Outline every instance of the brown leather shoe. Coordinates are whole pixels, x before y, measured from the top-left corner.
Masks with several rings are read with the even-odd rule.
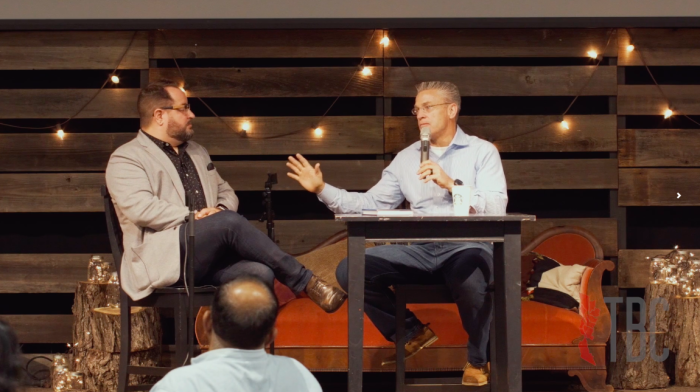
[[[468,386],[481,386],[485,385],[489,383],[490,375],[490,363],[482,367],[476,367],[469,363],[465,366],[462,380],[462,384]]]
[[[417,354],[421,350],[429,346],[439,339],[432,330],[426,324],[421,331],[405,344],[405,358],[406,360]],[[382,361],[382,366],[396,363],[396,354],[394,353]]]
[[[305,291],[311,300],[327,313],[332,313],[338,310],[346,300],[347,296],[343,291],[326,283],[318,277],[313,275],[306,287]]]

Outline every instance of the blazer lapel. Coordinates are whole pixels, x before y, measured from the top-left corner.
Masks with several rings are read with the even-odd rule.
[[[184,186],[173,164],[163,151],[154,144],[146,135],[142,134],[143,131],[139,131],[137,138],[141,144],[152,157],[160,164],[171,179],[174,187],[181,199],[184,206],[185,202],[185,193]]]

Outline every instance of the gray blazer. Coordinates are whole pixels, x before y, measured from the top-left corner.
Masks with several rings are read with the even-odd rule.
[[[155,288],[164,287],[174,284],[180,277],[180,258],[179,229],[189,212],[185,204],[185,190],[176,169],[164,152],[140,131],[136,138],[120,147],[111,155],[106,171],[106,182],[113,201],[123,234],[123,254],[120,273],[121,287],[135,301],[150,295]],[[221,177],[211,163],[211,159],[206,149],[190,140],[187,150],[195,165],[203,187],[208,208],[221,204],[231,210],[237,210],[239,202],[232,188]]]

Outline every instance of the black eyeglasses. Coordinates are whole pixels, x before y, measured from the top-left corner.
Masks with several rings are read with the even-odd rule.
[[[158,109],[167,110],[172,110],[185,111],[190,109],[191,107],[190,103],[176,106],[174,106],[161,107]]]

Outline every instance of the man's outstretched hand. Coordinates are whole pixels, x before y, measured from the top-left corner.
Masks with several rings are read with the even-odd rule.
[[[313,166],[300,154],[296,154],[295,156],[289,156],[286,164],[292,172],[288,172],[287,175],[291,178],[299,182],[302,187],[308,191],[318,194],[322,191],[325,185],[319,163]]]

